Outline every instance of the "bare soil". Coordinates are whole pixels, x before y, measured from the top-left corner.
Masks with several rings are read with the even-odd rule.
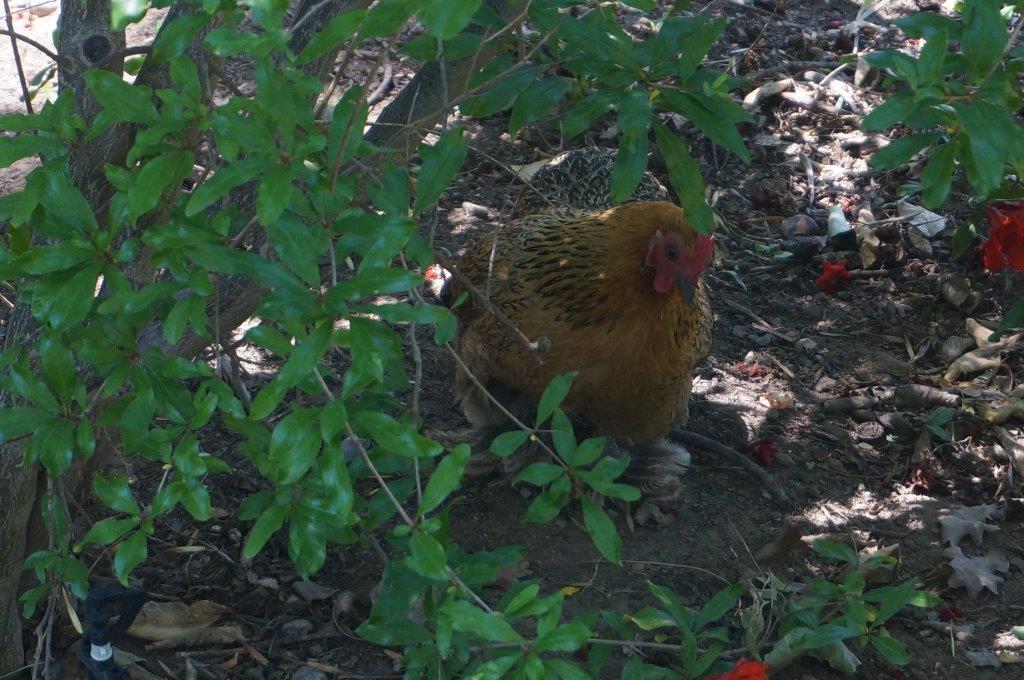
[[[680,501],[663,509],[666,521],[628,527],[619,508],[625,566],[601,563],[577,516],[565,515],[542,528],[520,522],[532,494],[499,476],[468,480],[450,516],[456,539],[467,551],[519,544],[528,558],[516,577],[540,578],[547,590],[569,587],[569,613],[602,608],[631,612],[649,604],[645,580],[666,585],[697,606],[729,581],[751,577],[769,568],[798,581],[837,573],[836,565],[815,556],[800,540],[779,551],[763,550],[787,536],[836,535],[868,550],[898,545],[899,578],[922,578],[963,622],[975,625],[973,638],[960,642],[925,625],[923,612],[908,610],[896,616],[888,629],[911,649],[910,664],[893,670],[871,649],[856,650],[864,663],[856,677],[897,679],[1024,678],[1024,664],[1005,663],[1000,668],[971,665],[971,652],[1024,653],[1024,644],[1008,631],[1024,621],[1024,553],[1020,507],[1021,483],[998,454],[993,426],[962,409],[948,428],[950,441],[919,436],[935,406],[878,406],[842,413],[823,409],[826,399],[878,395],[904,384],[939,386],[949,363],[939,349],[950,336],[964,336],[967,317],[995,322],[1024,285],[980,272],[975,254],[950,263],[951,233],[971,209],[957,187],[944,213],[951,226],[931,241],[931,255],[909,249],[872,275],[858,276],[837,294],[826,294],[815,285],[824,261],[845,258],[850,269],[860,269],[858,252],[827,251],[784,262],[776,258],[782,218],[807,212],[824,224],[829,206],[841,204],[851,222],[868,205],[878,220],[894,217],[899,188],[921,170],[875,174],[865,165],[873,147],[848,143],[858,118],[847,108],[835,115],[836,95],[826,93],[814,112],[776,97],[756,109],[757,124],[743,130],[754,159],[749,166],[685,126],[680,131],[698,157],[722,222],[718,261],[707,277],[715,313],[714,350],[695,380],[689,429],[741,450],[769,439],[780,451],[770,468],[796,503],[791,511],[779,511],[759,484],[739,467],[698,450]],[[260,484],[258,476],[234,451],[231,433],[211,427],[203,448],[233,463],[234,473],[209,480],[219,517],[202,526],[180,513],[160,522],[149,560],[135,578],[160,600],[210,600],[232,607],[250,642],[195,652],[189,662],[205,676],[257,678],[310,677],[309,659],[351,673],[380,677],[401,675],[393,656],[351,634],[365,614],[383,562],[371,545],[334,550],[315,581],[335,593],[309,604],[292,591],[297,578],[280,536],[249,566],[241,563],[240,546],[249,526],[232,518],[237,503]],[[729,28],[712,55],[718,67],[760,83],[792,76],[805,88],[804,70],[828,74],[849,47],[828,30],[855,19],[859,5],[843,1],[789,0],[783,4],[710,2],[712,13],[729,17]],[[514,217],[517,183],[506,167],[553,155],[564,148],[556,128],[540,123],[509,139],[505,118],[468,123],[471,154],[455,185],[441,198],[436,243],[454,254],[472,236]],[[949,573],[938,517],[951,509],[994,502],[1011,507],[998,532],[987,534],[981,548],[963,542],[968,555],[999,548],[1012,564],[997,595],[987,592],[974,599],[946,584]],[[424,332],[423,410],[429,430],[450,431],[467,427],[453,403],[451,361]],[[942,274],[966,273],[981,301],[969,314],[947,302],[938,291]],[[185,662],[180,654],[154,654],[127,640],[124,648],[146,659],[145,668],[160,677],[185,677]],[[956,382],[958,388],[1009,389],[1022,368],[1020,350],[1010,350],[991,384]],[[20,110],[8,52],[0,50],[0,113]],[[812,660],[773,674],[779,680],[837,678],[837,672]],[[856,50],[908,45],[897,32],[864,29],[857,34]],[[900,1],[887,4],[868,20],[887,30],[893,18],[940,3]],[[860,113],[881,100],[885,89],[869,78],[852,98]],[[15,27],[48,44],[53,15],[29,22],[20,14]],[[157,485],[162,471],[141,463],[132,470],[143,497]],[[374,82],[373,55],[357,55],[349,71],[359,82]],[[615,145],[611,120],[572,144]],[[842,172],[817,169],[812,189],[799,154]],[[15,190],[23,167],[0,174],[0,192]],[[266,380],[272,366],[246,365],[254,385]],[[624,26],[642,32],[644,16],[623,11]],[[22,47],[30,72],[46,66],[31,48]],[[411,70],[396,59],[394,94]],[[163,550],[188,544],[209,548],[193,554]],[[896,411],[906,415],[907,428],[891,426]],[[486,217],[462,204],[485,205]],[[1008,422],[1009,434],[1019,436],[1019,422]],[[808,69],[801,62],[833,63]],[[853,82],[850,68],[837,79]]]

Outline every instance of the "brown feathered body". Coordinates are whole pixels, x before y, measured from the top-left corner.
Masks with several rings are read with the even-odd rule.
[[[677,290],[659,294],[652,288],[652,269],[645,264],[645,252],[655,232],[678,232],[683,244],[693,244],[696,235],[677,206],[666,202],[635,202],[596,212],[560,211],[526,217],[507,224],[467,247],[458,269],[531,340],[546,339],[541,365],[504,325],[470,297],[454,310],[461,321],[455,344],[472,374],[490,390],[499,387],[536,402],[554,376],[570,371],[579,371],[564,404],[606,435],[640,444],[661,440],[674,423],[685,424],[694,368],[709,352],[712,315],[703,283],[698,280],[690,302]],[[460,367],[456,377],[456,394],[470,422],[480,427],[504,424],[504,416]],[[452,278],[448,295],[455,300],[465,288]]]

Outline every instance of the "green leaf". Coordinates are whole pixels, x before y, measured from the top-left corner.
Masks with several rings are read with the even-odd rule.
[[[533,649],[538,652],[573,652],[581,648],[587,641],[591,634],[590,630],[580,622],[573,622],[554,629],[539,637],[533,645]]]
[[[410,457],[427,457],[436,455],[444,449],[441,445],[417,433],[414,428],[407,424],[398,421],[383,412],[375,411],[364,411],[352,415],[351,419],[361,430],[365,431],[383,448],[394,454]]]
[[[156,207],[164,191],[172,185],[179,185],[192,169],[194,157],[190,152],[179,151],[164,154],[147,161],[139,172],[134,185],[128,195],[128,202],[130,219],[134,220]]]
[[[243,559],[250,560],[258,554],[272,535],[281,528],[288,513],[289,507],[284,504],[274,504],[265,509],[257,519],[252,528],[247,539],[242,553]]]
[[[338,47],[346,40],[355,34],[366,15],[366,10],[359,9],[346,12],[333,17],[321,31],[314,36],[300,53],[296,61],[296,65],[303,65]]]
[[[998,327],[990,336],[990,340],[994,342],[1000,338],[1004,333],[1010,330],[1024,328],[1024,299],[1017,299],[1004,316]]]
[[[102,116],[109,122],[130,122],[145,125],[152,125],[159,122],[160,116],[151,98],[151,91],[145,87],[127,84],[120,75],[101,70],[91,69],[85,73],[84,79],[88,87],[103,106]]]
[[[549,463],[542,462],[538,462],[530,465],[523,469],[517,476],[515,482],[526,482],[538,486],[543,486],[555,480],[564,474],[564,470],[561,466]]]
[[[1011,633],[1019,639],[1024,640],[1024,624],[1019,626],[1013,626],[1011,629]]]
[[[900,666],[907,664],[910,659],[906,646],[899,640],[888,635],[873,635],[870,639],[872,645],[891,665]]]
[[[648,140],[647,130],[651,120],[651,102],[646,92],[635,91],[618,101],[618,122],[621,132],[618,152],[611,179],[611,199],[615,202],[625,201],[630,197],[638,185],[647,166]]]
[[[144,16],[148,7],[148,0],[112,0],[111,5],[111,22],[113,31],[123,31],[127,25],[138,20]]]
[[[703,234],[709,234],[714,230],[715,224],[713,212],[705,199],[705,187],[698,166],[681,140],[659,121],[653,119],[652,124],[654,128],[658,145],[667,166],[672,186],[682,202],[683,211],[695,230]]]
[[[479,95],[465,102],[460,108],[467,115],[482,118],[491,116],[509,107],[528,85],[536,79],[540,72],[538,67],[519,67],[498,80],[486,89]]]
[[[1020,143],[1021,130],[1007,110],[999,106],[985,102],[973,102],[971,103],[954,103],[953,107],[959,116],[965,135],[968,155],[964,160],[968,180],[975,192],[982,196],[986,196],[1002,184],[1005,159]]]
[[[435,201],[455,177],[467,154],[468,146],[463,137],[463,128],[457,127],[443,134],[434,145],[422,144],[418,150],[423,161],[418,177],[416,197],[413,207],[413,213],[418,214]],[[448,0],[437,0],[442,3]]]
[[[140,515],[141,510],[132,493],[127,477],[122,474],[115,474],[108,478],[103,477],[94,473],[92,483],[93,491],[106,506],[116,511],[135,516]]]
[[[465,466],[469,460],[471,454],[468,444],[459,444],[455,449],[440,461],[431,476],[424,490],[419,510],[420,515],[423,516],[437,507],[457,488],[461,482]]]
[[[278,485],[292,484],[303,478],[316,460],[322,444],[318,422],[320,415],[320,409],[302,409],[293,411],[283,418],[274,429],[270,442],[267,458],[260,465],[261,472]]]
[[[376,295],[385,295],[408,291],[422,283],[422,276],[408,270],[397,268],[372,268],[360,270],[356,275],[333,286],[325,298],[325,308],[329,310],[340,310],[341,300],[349,301],[366,298]]]
[[[949,36],[945,31],[938,31],[929,38],[923,48],[916,64],[917,72],[917,78],[920,88],[935,84],[941,80],[943,73],[943,63],[948,50]]]
[[[860,126],[863,131],[877,131],[884,130],[898,123],[904,122],[917,107],[917,103],[910,94],[896,94],[891,96],[867,115],[862,121]]]
[[[585,440],[578,445],[571,459],[570,464],[573,468],[579,468],[589,465],[598,459],[604,452],[606,444],[606,438],[602,437],[593,437]]]
[[[523,639],[502,616],[496,613],[489,613],[482,610],[467,601],[449,599],[440,607],[440,612],[451,620],[453,629],[462,632],[469,633],[492,642],[517,642]]]
[[[964,3],[963,14],[963,30],[961,40],[961,51],[970,68],[970,73],[976,78],[981,78],[987,75],[1001,58],[1005,49],[1007,40],[1006,22],[1000,15],[1001,3],[996,0],[971,0]]]
[[[163,24],[157,34],[150,57],[156,64],[184,55],[187,48],[197,37],[202,29],[212,19],[208,13],[200,12],[200,13],[183,15]]]
[[[0,167],[8,167],[21,158],[38,154],[53,154],[59,150],[60,146],[56,139],[48,136],[25,134],[9,137],[0,137]]]
[[[506,457],[516,452],[530,437],[532,432],[523,430],[515,430],[500,434],[492,441],[489,448],[490,452],[499,457]],[[1024,309],[1022,309],[1022,321],[1024,321]]]
[[[678,627],[678,623],[670,616],[666,613],[658,609],[651,607],[646,607],[627,617],[643,630],[648,631],[666,627]]]
[[[257,199],[257,214],[261,223],[265,225],[270,225],[280,218],[291,200],[293,188],[291,167],[279,165],[272,165],[262,177]]]
[[[255,178],[263,167],[265,160],[258,158],[248,158],[231,163],[220,169],[195,189],[186,206],[185,214],[190,217],[197,214],[224,196],[232,189]]]
[[[212,516],[212,504],[210,495],[207,489],[200,481],[193,479],[186,482],[178,482],[179,492],[179,502],[192,517],[199,521],[208,521]]]
[[[570,391],[572,382],[579,371],[572,371],[555,377],[544,390],[538,404],[536,424],[538,427],[544,423],[562,403]]]
[[[552,436],[556,451],[565,462],[572,461],[575,453],[576,445],[575,434],[571,423],[562,409],[556,409],[551,421]]]
[[[54,417],[51,413],[32,407],[15,405],[0,409],[0,443],[4,443],[31,433],[41,426],[52,421]]]
[[[50,277],[50,283],[62,279],[61,293],[47,300],[39,311],[39,316],[57,331],[62,331],[81,323],[92,309],[96,285],[100,272],[100,265],[91,264],[84,267],[65,280],[63,276]]]
[[[750,154],[734,122],[721,112],[711,109],[715,101],[707,97],[702,97],[689,93],[662,92],[660,96],[672,109],[692,122],[715,143],[738,155],[746,163],[750,163]]]
[[[549,77],[532,83],[518,96],[510,114],[508,126],[509,134],[514,136],[525,125],[541,118],[547,114],[555,103],[568,93],[572,86],[573,81],[565,77]]]
[[[112,543],[122,536],[138,527],[140,522],[138,517],[124,519],[109,517],[94,523],[90,528],[79,545],[85,545],[94,544],[104,546]]]
[[[886,170],[899,168],[905,165],[917,152],[940,140],[940,134],[930,132],[909,135],[893,141],[873,154],[869,163],[878,170]]]
[[[63,419],[56,419],[48,426],[35,434],[29,443],[28,451],[31,457],[38,460],[52,477],[60,476],[70,468],[74,455],[74,426],[70,421]]]
[[[147,556],[147,537],[143,531],[137,530],[117,546],[113,561],[114,572],[122,585],[127,586],[129,574],[135,567],[144,562]]]
[[[838,541],[821,539],[812,542],[812,548],[815,552],[824,557],[844,562],[854,566],[859,565],[859,558],[857,553],[853,548],[846,544]]]
[[[593,489],[602,495],[620,499],[630,502],[638,500],[641,495],[635,487],[613,481],[623,473],[628,463],[628,459],[624,458],[617,459],[606,457],[599,460],[591,470],[577,470],[577,476]]]
[[[465,28],[481,4],[481,0],[429,0],[428,4],[419,14],[419,18],[426,28],[429,34],[439,39],[446,40],[453,37]]]
[[[562,476],[541,492],[534,500],[528,508],[524,516],[524,521],[543,524],[551,521],[570,499],[571,482],[568,476]]]
[[[931,152],[928,162],[921,174],[922,202],[925,207],[932,209],[938,208],[944,203],[950,191],[952,174],[954,169],[957,144],[955,140],[936,146]]]
[[[407,560],[409,567],[426,578],[437,580],[447,580],[447,560],[444,549],[436,539],[422,531],[415,531],[410,539],[410,556]]]
[[[694,630],[699,631],[709,624],[720,620],[726,613],[735,608],[743,589],[743,583],[737,583],[723,589],[714,595],[700,610]]]
[[[621,560],[621,539],[612,521],[606,512],[593,501],[585,496],[580,498],[587,531],[595,545],[604,557],[615,564],[619,564]]]
[[[343,401],[339,399],[335,399],[324,406],[320,420],[321,437],[325,444],[329,445],[333,443],[341,434],[347,430],[346,426],[348,422],[347,410]]]

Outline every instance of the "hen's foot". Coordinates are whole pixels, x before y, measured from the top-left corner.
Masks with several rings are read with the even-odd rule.
[[[629,447],[631,458],[630,464],[626,471],[623,481],[637,487],[646,500],[659,502],[673,500],[679,496],[682,488],[681,478],[689,471],[691,464],[691,455],[684,446],[670,441],[665,441],[655,444]]]

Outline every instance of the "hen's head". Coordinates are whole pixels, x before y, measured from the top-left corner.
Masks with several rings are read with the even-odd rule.
[[[671,211],[657,210],[658,219],[652,219],[650,225],[653,231],[648,240],[644,264],[655,272],[651,283],[658,294],[668,294],[674,289],[679,291],[686,302],[692,301],[699,278],[710,262],[714,244],[714,236],[696,233],[682,218],[681,210],[674,205]]]

